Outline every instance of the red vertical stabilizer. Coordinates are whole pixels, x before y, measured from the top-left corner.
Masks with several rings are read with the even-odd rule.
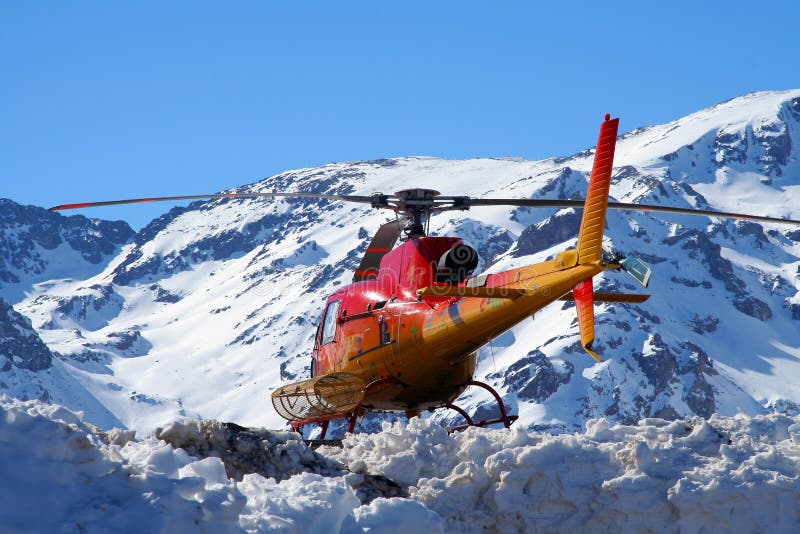
[[[607,113],[606,119],[601,125],[593,166],[584,207],[577,245],[579,264],[600,263],[602,254],[602,241],[606,215],[619,118],[611,119]]]
[[[573,291],[580,331],[581,344],[588,354],[598,361],[602,361],[602,359],[597,353],[592,350],[592,346],[594,339],[594,306],[593,279],[590,278],[575,285]]]

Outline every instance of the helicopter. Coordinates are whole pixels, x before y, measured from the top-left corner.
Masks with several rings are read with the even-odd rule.
[[[270,395],[274,409],[298,431],[311,424],[321,425],[320,439],[324,439],[331,421],[345,418],[352,433],[358,418],[368,412],[404,412],[408,417],[419,416],[421,411],[448,408],[457,411],[467,423],[451,430],[502,423],[507,428],[518,418],[508,414],[499,394],[489,385],[474,379],[479,348],[554,301],[574,301],[582,347],[592,359],[603,361],[595,349],[594,302],[643,303],[650,295],[594,292],[593,278],[606,270],[624,271],[646,289],[652,270],[642,259],[602,248],[607,209],[645,211],[737,219],[774,223],[800,224],[795,220],[737,213],[608,201],[619,120],[606,114],[601,125],[586,196],[583,200],[565,199],[484,198],[444,195],[432,189],[414,188],[389,194],[351,195],[281,192],[227,193],[157,197],[58,205],[51,211],[147,202],[205,199],[286,197],[324,199],[369,205],[373,208],[393,211],[397,218],[378,227],[348,285],[328,296],[317,327],[309,368],[309,378],[279,387]],[[543,262],[492,274],[474,274],[479,261],[477,251],[458,237],[427,235],[431,215],[448,211],[463,211],[482,206],[510,206],[536,208],[575,208],[583,211],[576,245]],[[500,417],[477,422],[453,402],[470,386],[485,388],[498,402]]]

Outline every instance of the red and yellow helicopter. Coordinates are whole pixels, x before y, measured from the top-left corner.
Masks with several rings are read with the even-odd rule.
[[[593,277],[608,269],[625,271],[646,288],[650,277],[650,267],[639,259],[603,250],[602,243],[607,209],[638,210],[796,224],[800,221],[735,213],[613,202],[608,201],[619,119],[606,118],[601,125],[586,200],[503,199],[445,196],[431,189],[407,189],[391,195],[377,193],[366,196],[281,192],[229,193],[146,198],[61,205],[49,209],[58,210],[145,202],[196,199],[275,197],[317,198],[368,204],[375,208],[394,211],[405,224],[404,228],[395,220],[379,227],[350,283],[328,297],[316,335],[310,368],[310,378],[281,387],[272,393],[273,407],[297,429],[312,422],[322,424],[322,439],[332,419],[346,418],[353,432],[357,417],[369,411],[403,411],[410,417],[422,411],[445,407],[458,411],[470,426],[503,423],[507,428],[517,418],[508,415],[498,394],[488,385],[474,380],[478,348],[557,299],[575,301],[582,346],[591,357],[602,360],[594,350],[594,301],[641,303],[650,295],[593,292]],[[550,260],[494,274],[472,275],[478,263],[477,252],[457,237],[436,237],[425,234],[432,213],[499,205],[547,208],[577,208],[583,211],[576,247],[562,252]],[[470,385],[483,387],[493,394],[500,407],[500,418],[477,422],[452,402]]]

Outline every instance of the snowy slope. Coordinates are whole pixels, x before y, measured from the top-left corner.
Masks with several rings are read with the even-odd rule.
[[[126,223],[105,221],[78,216],[65,217],[35,206],[23,206],[6,199],[0,199],[0,357],[0,392],[22,399],[38,399],[83,410],[92,420],[107,426],[121,425],[120,421],[96,398],[96,393],[87,390],[73,376],[71,372],[77,360],[73,359],[66,363],[43,343],[27,318],[21,315],[11,306],[33,290],[43,292],[52,285],[76,279],[81,280],[102,271],[134,233]]]
[[[348,281],[374,231],[387,215],[364,207],[309,200],[225,200],[199,203],[173,210],[151,223],[95,272],[31,286],[22,300],[12,300],[16,310],[26,315],[49,348],[60,355],[64,371],[114,417],[90,419],[105,427],[119,424],[144,431],[183,415],[198,416],[278,429],[285,423],[272,411],[267,395],[280,384],[306,375],[315,323],[326,295]],[[494,384],[525,426],[555,430],[580,430],[589,419],[601,416],[627,424],[652,416],[668,418],[798,410],[800,392],[800,230],[791,227],[639,213],[611,213],[608,219],[607,246],[645,258],[654,268],[651,300],[641,305],[598,305],[597,345],[606,362],[596,363],[579,350],[574,310],[570,304],[556,303],[501,337],[483,351],[478,378]],[[619,141],[611,193],[616,200],[753,212],[766,215],[800,217],[800,91],[746,95],[667,124],[627,133]],[[282,173],[236,191],[292,191],[365,194],[428,186],[452,195],[546,198],[584,197],[593,149],[572,156],[536,162],[513,159],[450,160],[415,158],[340,163]],[[539,261],[573,243],[579,219],[573,212],[492,207],[433,217],[431,233],[463,235],[482,255],[481,269],[494,271]],[[459,403],[473,413],[492,410],[482,392],[469,392]],[[598,286],[638,292],[623,275],[606,275]],[[597,125],[589,121],[584,138],[592,146]],[[457,416],[441,413],[434,417],[455,423]]]

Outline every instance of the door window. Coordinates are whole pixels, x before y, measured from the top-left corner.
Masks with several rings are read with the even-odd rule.
[[[329,343],[333,341],[335,337],[338,315],[341,301],[334,301],[329,304],[326,311],[325,316],[322,333],[321,345]]]

